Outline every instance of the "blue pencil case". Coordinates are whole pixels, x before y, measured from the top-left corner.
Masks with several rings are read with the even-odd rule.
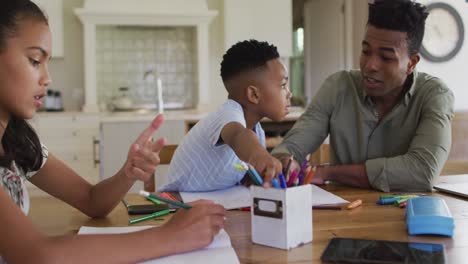
[[[453,236],[454,226],[454,220],[444,200],[438,197],[420,197],[409,199],[406,206],[406,220],[409,235],[434,235]]]

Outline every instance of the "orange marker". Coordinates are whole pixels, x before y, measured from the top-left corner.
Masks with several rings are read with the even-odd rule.
[[[309,172],[305,178],[303,182],[304,184],[308,184],[311,183],[312,178],[316,171],[316,167],[314,166],[312,167],[311,168]]]
[[[348,209],[352,209],[360,206],[361,204],[362,206],[362,201],[363,200],[359,199],[357,200],[356,200],[350,203],[345,207]]]

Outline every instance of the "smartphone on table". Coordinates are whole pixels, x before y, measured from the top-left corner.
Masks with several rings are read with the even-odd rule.
[[[444,246],[440,244],[390,241],[380,240],[373,240],[346,238],[332,238],[321,256],[321,261],[328,263],[367,263],[418,264],[440,264],[447,263],[446,259]]]
[[[171,212],[175,212],[176,208],[171,205],[160,203],[162,204],[143,204],[129,205],[125,200],[121,200],[127,209],[129,215],[147,214],[151,214],[160,211],[169,209]]]

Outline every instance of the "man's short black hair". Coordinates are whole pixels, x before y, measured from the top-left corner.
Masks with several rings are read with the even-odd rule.
[[[274,59],[279,58],[279,54],[277,50],[276,46],[272,45],[267,42],[258,41],[253,39],[249,39],[235,44],[230,48],[226,52],[221,63],[221,75],[223,82],[227,81],[243,72],[266,66],[267,61]]]
[[[418,52],[419,52],[424,35],[425,27],[425,21],[428,15],[427,9],[424,5],[408,0],[376,0],[373,4],[369,4],[369,16],[367,24],[378,28],[398,31],[407,33],[407,39],[409,56]]]

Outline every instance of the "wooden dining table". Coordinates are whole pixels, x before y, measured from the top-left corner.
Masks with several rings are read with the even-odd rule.
[[[321,263],[320,258],[330,239],[334,237],[359,238],[364,239],[439,243],[445,246],[448,263],[468,263],[468,200],[463,198],[436,192],[423,194],[441,197],[445,200],[455,221],[455,228],[453,237],[429,235],[409,236],[406,228],[405,209],[390,205],[377,205],[376,202],[383,193],[371,190],[347,187],[338,185],[327,185],[323,188],[349,201],[361,199],[364,204],[354,209],[331,210],[319,209],[313,209],[313,242],[290,250],[283,250],[255,244],[251,241],[251,217],[250,212],[235,210],[228,211],[225,228],[231,239],[232,245],[241,263]],[[98,219],[92,219],[64,203],[52,197],[32,197],[29,217],[40,230],[49,235],[75,234],[81,226],[110,227],[127,226],[130,218],[123,204],[119,204],[106,218]],[[146,202],[142,197],[135,194],[128,194],[126,198],[130,204],[141,204]],[[166,216],[161,221],[150,220],[142,222],[136,225],[163,225],[171,216]]]

